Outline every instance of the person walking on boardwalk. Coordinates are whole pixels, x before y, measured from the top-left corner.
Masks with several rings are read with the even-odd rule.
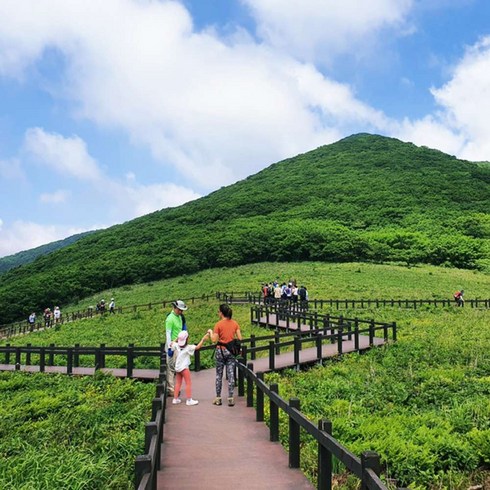
[[[216,396],[212,403],[215,405],[221,405],[223,400],[221,399],[223,370],[226,368],[228,383],[228,406],[234,406],[235,402],[233,397],[235,380],[235,359],[232,353],[222,344],[226,344],[235,339],[242,340],[241,330],[239,324],[234,320],[232,320],[232,310],[226,303],[219,306],[218,314],[220,319],[215,325],[213,330],[209,329],[208,332],[212,342],[217,342],[215,355],[216,365],[216,376],[215,380]]]
[[[32,331],[33,328],[34,329],[36,321],[36,314],[37,313],[33,312],[29,315],[28,321],[29,325]]]
[[[183,330],[187,330],[185,319],[183,312],[188,309],[183,300],[172,301],[173,310],[167,315],[165,322],[166,341],[167,361],[166,380],[167,378],[167,390],[168,396],[174,396],[175,374],[175,363],[176,359],[174,355],[174,352],[171,347],[172,342],[176,341],[179,333]]]
[[[188,344],[188,332],[185,330],[181,330],[177,337],[177,340],[171,344],[171,349],[173,350],[175,358],[175,370],[176,374],[174,391],[173,404],[180,404],[181,400],[178,395],[182,385],[182,381],[185,381],[186,400],[186,405],[191,406],[196,405],[200,402],[192,398],[192,391],[190,370],[189,367],[191,362],[190,357],[194,355],[195,351],[201,348],[209,333],[206,333],[205,335],[197,345]]]
[[[114,298],[111,298],[111,301],[109,305],[109,313],[111,314],[115,314],[115,302]]]

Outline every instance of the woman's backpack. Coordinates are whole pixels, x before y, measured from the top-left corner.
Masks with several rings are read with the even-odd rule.
[[[227,343],[218,342],[218,344],[216,345],[223,346],[235,357],[241,354],[241,343],[239,339],[233,339],[233,340]]]

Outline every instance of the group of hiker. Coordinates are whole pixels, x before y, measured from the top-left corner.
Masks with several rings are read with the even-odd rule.
[[[57,324],[61,322],[62,317],[61,312],[59,306],[55,306],[53,310],[48,307],[44,310],[42,315],[44,324],[45,327],[49,327],[53,325],[53,324]],[[34,328],[37,318],[36,313],[32,312],[28,318],[28,323],[31,328]]]
[[[102,314],[106,312],[106,303],[104,299],[101,299],[96,305],[96,312]],[[111,298],[111,300],[109,304],[109,313],[114,314],[115,314],[115,302],[114,298]]]
[[[235,362],[235,357],[238,353],[239,346],[242,336],[239,324],[232,317],[232,310],[228,304],[221,304],[218,309],[219,321],[215,324],[213,329],[209,329],[197,344],[190,344],[188,332],[184,313],[188,308],[183,300],[172,301],[172,310],[167,316],[165,322],[167,363],[167,394],[172,397],[172,404],[177,405],[181,403],[180,393],[184,381],[185,385],[186,405],[190,406],[197,405],[199,401],[192,398],[192,386],[189,367],[191,362],[190,358],[202,347],[207,339],[216,344],[215,358],[216,364],[215,390],[216,395],[212,403],[217,406],[222,405],[222,383],[223,373],[226,369],[228,384],[228,393],[227,402],[228,406],[234,406]]]
[[[307,287],[303,285],[298,287],[295,280],[280,283],[277,280],[272,282],[262,284],[261,293],[265,304],[281,302],[302,303],[308,302],[309,298]]]

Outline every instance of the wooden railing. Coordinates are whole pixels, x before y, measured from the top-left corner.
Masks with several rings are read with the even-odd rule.
[[[82,319],[93,318],[104,315],[109,315],[109,310],[101,311],[96,311],[92,306],[86,309],[61,314],[61,318],[57,321],[52,318],[48,321],[40,320],[31,325],[26,321],[15,322],[7,325],[0,325],[0,338],[9,338],[16,335],[25,334],[32,332],[54,327]],[[169,308],[174,300],[163,300],[165,301],[150,302],[145,304],[126,306],[120,306],[115,308],[115,312],[119,314],[126,313],[135,313],[138,311],[149,311],[155,308]],[[184,298],[183,301],[189,304],[193,304],[197,301],[209,301],[215,299],[215,295],[203,295],[199,297]]]
[[[337,458],[349,471],[361,480],[361,490],[386,490],[387,488],[380,478],[381,470],[381,464],[379,455],[371,451],[363,452],[359,458],[349,451],[332,436],[332,423],[328,420],[320,419],[317,426],[305,417],[300,410],[300,399],[292,398],[287,402],[279,396],[279,388],[277,384],[271,384],[269,388],[264,381],[264,373],[260,372],[255,375],[251,362],[247,365],[239,361],[238,366],[238,396],[244,396],[245,392],[244,386],[246,382],[247,407],[253,407],[255,398],[256,420],[264,422],[264,397],[269,398],[269,410],[270,414],[269,427],[271,441],[280,441],[279,409],[287,415],[289,421],[288,426],[289,430],[288,437],[289,468],[300,468],[300,430],[302,429],[312,436],[318,444],[317,483],[318,490],[328,490],[332,489],[333,457]]]
[[[166,385],[165,364],[162,364],[160,372],[159,382],[156,387],[156,396],[152,402],[152,412],[151,421],[145,425],[145,454],[136,457],[135,464],[135,490],[156,490],[157,486],[157,473],[160,468],[161,454],[161,447],[163,440],[166,406]]]
[[[277,299],[270,297],[264,298],[261,293],[244,292],[236,293],[221,292],[216,294],[217,299],[231,304],[236,303],[253,303],[258,304],[263,303],[273,305],[286,305],[299,308],[307,309],[312,307],[316,309],[321,309],[328,307],[338,309],[374,308],[387,307],[411,308],[416,309],[424,306],[441,307],[445,307],[458,306],[453,299],[377,299],[373,298],[367,299],[312,299],[302,302],[299,300],[295,302],[291,300]],[[490,308],[490,299],[483,299],[476,298],[465,300],[463,306],[473,308]]]
[[[89,347],[76,345],[72,347],[60,347],[53,344],[46,346],[33,346],[29,344],[25,346],[13,346],[7,344],[0,347],[0,355],[3,355],[3,365],[15,365],[15,370],[20,370],[22,365],[29,366],[39,366],[39,372],[45,372],[47,366],[61,366],[66,367],[66,374],[73,374],[73,369],[81,366],[80,359],[84,355],[84,367],[91,367],[97,370],[106,368],[106,357],[111,356],[125,359],[125,377],[132,377],[136,358],[141,357],[152,357],[156,358],[155,364],[157,369],[165,359],[165,350],[163,344],[158,347],[138,347],[131,345],[124,347],[109,347],[104,345]]]

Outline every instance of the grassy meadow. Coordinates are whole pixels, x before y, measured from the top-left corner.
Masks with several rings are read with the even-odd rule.
[[[422,307],[416,310],[393,307],[341,311],[344,316],[398,322],[398,342],[360,355],[348,355],[307,371],[269,375],[268,380],[278,382],[283,398],[299,397],[303,412],[312,420],[327,418],[333,421],[334,436],[356,453],[369,449],[380,452],[385,468],[385,475],[412,489],[466,489],[473,485],[489,485],[490,445],[490,310],[451,307],[444,308]],[[9,343],[17,345],[45,345],[52,343],[62,346],[106,344],[112,346],[132,343],[142,346],[157,345],[164,340],[164,320],[169,308],[162,309],[162,300],[196,298],[219,291],[259,291],[262,282],[294,280],[308,287],[310,298],[367,299],[451,299],[453,291],[463,288],[467,298],[490,298],[490,276],[479,272],[429,266],[412,267],[353,263],[336,264],[308,263],[263,263],[232,268],[213,269],[162,281],[128,286],[101,292],[71,305],[60,305],[64,312],[87,308],[101,299],[115,298],[117,307],[153,303],[153,309],[81,320],[44,331],[10,339]],[[28,410],[16,420],[19,431],[2,430],[3,448],[22,446],[24,453],[33,458],[49,448],[53,429],[43,431],[35,424],[57,410],[44,401],[50,388],[42,386],[42,380],[52,377],[17,373],[0,376],[0,410],[2,414],[17,413],[18,409],[6,401],[11,385],[35,382],[39,386],[20,394],[35,404],[46,405],[42,418]],[[217,300],[190,302],[186,317],[192,341],[197,341],[217,320]],[[96,443],[96,432],[88,423],[80,423],[76,440],[86,440],[105,448],[97,457],[104,460],[119,443],[127,429],[123,423],[112,429],[110,436],[103,431]],[[63,469],[52,469],[48,452],[43,463],[35,470],[35,461],[15,461],[0,473],[0,488],[29,488],[28,481],[9,487],[3,483],[20,477],[27,465],[31,474],[50,475]],[[309,478],[315,482],[315,445],[303,435],[302,467]],[[250,324],[250,306],[237,304],[233,309],[245,337],[263,330]],[[80,401],[91,396],[82,385],[90,385],[90,381],[67,379],[70,393]],[[148,400],[146,407],[150,407],[154,389],[152,385],[132,383],[130,388]],[[129,467],[140,450],[135,444],[119,458]],[[337,481],[338,488],[355,488],[355,482],[343,474]],[[142,428],[148,413],[131,411],[133,422]],[[203,352],[203,363],[210,367],[212,363],[209,352]],[[56,488],[100,488],[88,485]],[[88,471],[85,478],[89,483],[93,475]]]

